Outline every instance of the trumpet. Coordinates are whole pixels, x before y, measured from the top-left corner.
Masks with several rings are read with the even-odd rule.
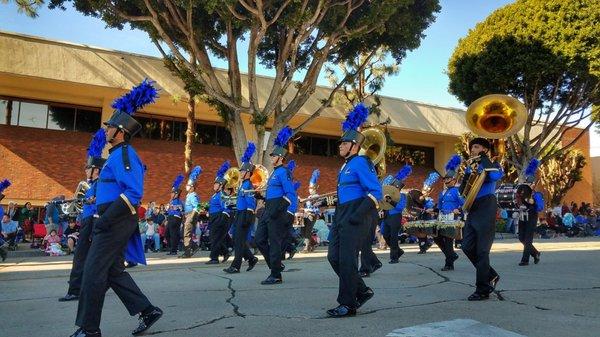
[[[300,203],[304,203],[308,201],[313,202],[319,200],[317,201],[325,200],[327,205],[332,205],[336,202],[337,196],[337,191],[333,191],[327,193],[310,197],[304,198],[305,199],[300,199]]]

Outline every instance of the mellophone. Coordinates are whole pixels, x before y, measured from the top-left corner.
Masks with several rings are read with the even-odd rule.
[[[423,237],[427,235],[435,236],[439,235],[456,239],[462,239],[462,229],[465,223],[461,220],[416,220],[414,221],[408,221],[404,226],[404,230],[409,234],[419,237]]]

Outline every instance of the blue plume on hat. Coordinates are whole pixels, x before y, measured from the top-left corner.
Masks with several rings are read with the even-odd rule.
[[[274,139],[274,143],[276,146],[285,147],[287,144],[292,135],[293,131],[289,126],[286,126],[280,130],[275,140]]]
[[[361,102],[354,106],[353,110],[347,115],[346,120],[342,124],[342,128],[344,132],[351,130],[355,130],[363,124],[366,120],[368,116],[369,112],[367,107]]]
[[[10,186],[11,186],[11,182],[7,179],[3,179],[5,180],[0,181],[0,193],[1,193]]]
[[[312,173],[309,183],[311,185],[316,185],[320,176],[320,171],[319,169],[315,169]]]
[[[228,171],[231,166],[229,161],[225,161],[221,166],[217,172],[216,175],[217,178],[223,178],[225,174]]]
[[[242,157],[242,163],[245,163],[250,162],[251,159],[255,152],[256,148],[254,143],[249,141],[246,149]]]
[[[525,176],[535,176],[535,175],[540,163],[538,159],[534,158],[533,157],[529,163],[525,171]]]
[[[296,163],[295,160],[290,160],[287,166],[287,167],[290,171],[291,172],[293,173],[296,167]]]
[[[114,101],[112,105],[113,108],[119,111],[132,115],[139,109],[148,104],[153,103],[158,96],[157,89],[153,86],[154,82],[145,78],[139,85],[134,87],[127,93]]]
[[[430,187],[434,185],[438,180],[440,177],[439,173],[435,172],[431,172],[425,181],[423,185],[426,187]]]
[[[175,179],[172,185],[172,188],[175,190],[179,190],[180,186],[184,179],[184,176],[181,174],[179,174]]]
[[[459,155],[455,154],[450,158],[445,167],[445,170],[448,171],[456,171],[457,167],[461,164],[461,158]]]
[[[106,140],[106,135],[104,129],[99,129],[93,136],[89,146],[88,148],[88,152],[87,153],[89,157],[98,158],[96,157],[101,157],[103,148],[105,147],[107,141]]]
[[[299,181],[294,181],[293,184],[294,189],[297,190],[300,188],[301,184]]]
[[[189,183],[191,182],[191,184],[195,183],[199,176],[202,172],[202,168],[199,166],[195,166],[191,172],[189,176],[188,184]]]
[[[400,170],[398,172],[395,176],[394,178],[398,180],[402,181],[408,177],[412,172],[412,166],[407,164]]]

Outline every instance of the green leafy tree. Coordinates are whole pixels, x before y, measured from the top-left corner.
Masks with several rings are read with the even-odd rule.
[[[527,108],[527,122],[521,135],[515,135],[508,140],[508,159],[521,173],[519,179],[523,179],[523,171],[530,159],[536,157],[545,162],[558,156],[584,136],[597,119],[600,94],[600,0],[571,1],[555,0],[519,0],[496,11],[470,31],[466,37],[460,40],[449,62],[448,73],[450,80],[449,91],[467,105],[482,96],[494,93],[508,94],[521,100]],[[567,132],[575,134],[571,142],[562,146],[563,137]]]
[[[38,17],[37,10],[44,4],[44,0],[16,0],[14,1],[17,6],[19,13],[23,13],[32,18]],[[7,4],[11,2],[10,0],[0,0],[3,4]]]
[[[238,159],[247,144],[241,114],[249,114],[258,137],[257,148],[262,150],[267,123],[271,126],[271,135],[275,134],[290,121],[315,91],[318,76],[327,62],[339,63],[350,59],[357,55],[384,47],[389,55],[399,62],[405,57],[407,51],[418,47],[424,31],[433,21],[435,12],[439,11],[438,0],[219,0],[50,0],[50,8],[60,8],[67,3],[73,3],[75,9],[84,14],[100,18],[110,27],[123,28],[127,24],[148,33],[151,39],[164,47],[159,49],[170,65],[188,86],[197,88],[203,98],[215,107],[231,133],[235,152]],[[267,86],[257,79],[257,62],[275,71],[274,80]],[[357,74],[348,74],[314,113],[316,115],[331,104],[335,92]],[[212,65],[213,56],[227,61],[227,76],[223,77]],[[247,75],[242,77],[239,54],[247,53]],[[259,151],[258,162],[268,163],[268,159]],[[274,137],[268,137],[268,146],[272,145]],[[259,101],[259,90],[265,100]],[[296,132],[307,124],[303,123]]]
[[[569,190],[573,187],[575,183],[582,180],[582,171],[586,164],[585,156],[579,150],[573,149],[556,152],[556,155],[542,165],[539,170],[539,178],[544,188],[548,193],[548,200],[550,205],[554,206],[559,204]]]

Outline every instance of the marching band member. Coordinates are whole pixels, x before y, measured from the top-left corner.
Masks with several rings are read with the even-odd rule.
[[[443,221],[452,221],[457,219],[460,215],[460,210],[464,204],[464,200],[461,195],[457,186],[456,171],[461,162],[460,156],[454,154],[445,166],[444,185],[444,189],[440,192],[438,200],[438,220]],[[441,235],[434,237],[434,241],[443,253],[445,257],[445,266],[440,270],[445,271],[454,270],[454,262],[458,259],[458,255],[454,250],[454,239]]]
[[[225,174],[230,167],[229,161],[225,161],[217,172],[213,187],[214,193],[209,202],[209,216],[210,238],[210,245],[211,249],[210,256],[210,260],[205,264],[219,264],[218,256],[222,255],[228,259],[229,251],[225,244],[225,240],[229,229],[229,222],[230,215],[227,211],[223,196],[223,190],[227,182],[225,178],[224,179]]]
[[[301,229],[301,234],[304,239],[305,246],[302,252],[305,253],[313,251],[316,245],[312,232],[315,223],[320,213],[319,208],[322,202],[315,200],[306,201],[304,210],[305,214],[303,219],[304,225]],[[318,196],[317,192],[318,190],[318,180],[320,177],[320,169],[315,169],[312,174],[309,183],[309,194],[308,198],[314,198]]]
[[[518,266],[524,266],[528,265],[530,256],[534,258],[534,264],[539,264],[541,254],[533,245],[533,238],[537,224],[538,217],[538,213],[544,209],[544,200],[542,194],[533,190],[533,186],[537,169],[539,165],[539,161],[535,158],[533,158],[526,169],[525,173],[526,179],[526,183],[532,187],[532,200],[523,200],[524,206],[525,209],[521,211],[518,227],[519,233],[519,240],[524,246],[522,258]]]
[[[385,213],[387,213],[384,220],[384,238],[387,244],[390,248],[390,264],[395,264],[399,262],[399,258],[404,254],[404,250],[399,247],[398,239],[398,235],[402,228],[402,214],[406,206],[407,200],[406,194],[400,192],[400,200],[394,205],[394,201],[388,200],[395,207]],[[404,180],[412,173],[412,167],[409,165],[405,165],[395,176],[393,180],[390,184],[400,190],[404,187]]]
[[[292,129],[286,126],[278,134],[274,143],[275,145],[273,150],[270,154],[271,162],[274,168],[268,181],[265,197],[266,204],[264,213],[258,224],[255,236],[255,241],[258,248],[271,271],[270,275],[261,284],[265,285],[282,283],[281,271],[283,270],[281,262],[282,252],[282,245],[287,235],[289,219],[291,216],[293,222],[293,214],[289,214],[289,207],[296,196],[292,183],[291,174],[288,168],[283,165],[287,154],[285,147],[293,133]]]
[[[247,241],[248,233],[255,220],[256,199],[253,192],[244,192],[247,190],[252,190],[253,188],[250,178],[251,177],[255,167],[252,163],[251,159],[256,149],[254,143],[249,142],[245,152],[242,157],[242,163],[240,170],[242,182],[238,190],[236,209],[236,214],[234,222],[235,229],[234,238],[234,259],[229,267],[223,270],[227,273],[231,274],[240,272],[242,258],[248,260],[249,265],[246,271],[251,271],[259,260],[253,255],[249,248]]]
[[[104,129],[100,129],[94,135],[88,149],[88,159],[85,168],[86,177],[89,187],[85,194],[85,199],[83,203],[81,218],[81,228],[79,234],[79,238],[75,252],[69,280],[69,287],[66,295],[59,299],[60,302],[76,300],[79,298],[83,274],[83,269],[91,243],[90,239],[94,218],[94,214],[96,214],[95,197],[96,193],[97,181],[100,171],[106,161],[102,156],[102,151],[106,144],[106,135]]]
[[[294,189],[294,196],[291,200],[291,203],[287,210],[291,217],[288,214],[287,229],[287,234],[282,247],[282,260],[285,260],[285,254],[288,253],[289,255],[288,259],[292,259],[297,251],[296,246],[296,233],[294,228],[295,214],[297,212],[299,200],[297,192],[299,185],[299,181],[294,181],[293,185]],[[287,167],[290,173],[293,180],[293,175],[296,165],[294,160],[290,160]],[[285,269],[285,265],[281,268]]]
[[[199,166],[195,166],[190,173],[186,186],[187,193],[184,207],[185,219],[183,231],[183,241],[184,253],[178,257],[181,258],[191,258],[198,249],[198,245],[192,241],[193,232],[195,228],[200,201],[199,197],[195,191],[197,181],[203,169]]]
[[[479,174],[487,170],[487,176],[472,205],[467,215],[463,233],[462,250],[476,269],[476,291],[468,297],[468,301],[478,301],[488,299],[491,292],[493,292],[500,278],[496,271],[490,266],[489,255],[495,234],[495,224],[497,209],[497,202],[495,194],[496,183],[503,175],[499,164],[490,159],[491,144],[487,139],[478,137],[469,142],[470,158],[480,156],[479,165],[475,168]],[[468,180],[468,174],[465,174],[464,180]]]
[[[166,255],[177,255],[180,238],[180,230],[183,213],[183,204],[180,199],[180,195],[181,191],[180,186],[184,179],[184,175],[179,174],[174,181],[172,185],[171,198],[168,206],[167,221],[167,229],[169,236],[170,252]]]
[[[109,287],[113,289],[127,309],[130,315],[140,314],[139,326],[131,333],[134,335],[141,334],[153,325],[163,314],[162,310],[152,305],[124,268],[124,258],[128,242],[135,244],[141,251],[141,255],[135,256],[130,255],[126,257],[128,261],[145,263],[137,219],[137,209],[143,195],[144,165],[136,152],[129,143],[136,133],[140,131],[141,125],[130,115],[146,104],[153,102],[157,94],[150,81],[146,80],[112,104],[115,111],[110,119],[104,123],[107,127],[106,132],[108,142],[112,145],[106,162],[101,170],[96,189],[96,209],[99,216],[94,223],[92,241],[85,264],[78,308],[76,324],[80,327],[71,337],[101,336],[100,321],[105,295]]]
[[[331,228],[331,239],[328,249],[328,259],[333,269],[339,278],[338,307],[326,311],[330,316],[335,317],[354,316],[357,309],[374,296],[373,291],[365,285],[358,272],[358,254],[363,240],[367,239],[371,224],[370,213],[378,207],[378,202],[382,197],[382,189],[379,183],[373,163],[365,156],[358,156],[359,149],[364,140],[364,136],[357,130],[365,121],[368,115],[368,109],[360,102],[348,116],[342,125],[344,133],[340,140],[339,147],[339,154],[346,160],[339,172],[337,193],[338,199],[334,221]]]

